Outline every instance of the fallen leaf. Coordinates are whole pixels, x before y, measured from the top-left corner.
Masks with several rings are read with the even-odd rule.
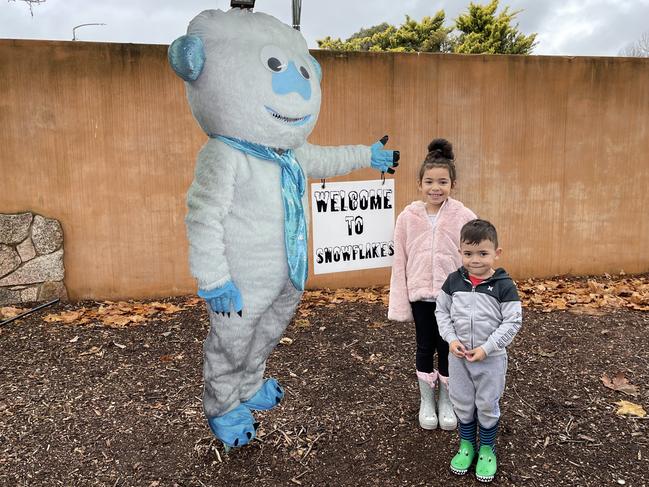
[[[645,305],[649,304],[649,296],[644,296],[637,292],[633,292],[630,298],[630,302],[633,304],[640,305]]]
[[[581,306],[576,306],[569,309],[570,313],[581,315],[600,316],[606,314],[602,309],[595,307],[591,305],[583,305]]]
[[[81,318],[85,312],[85,308],[81,308],[81,309],[73,311],[66,311],[56,314],[49,314],[42,318],[46,322],[61,322],[67,324],[73,323]]]
[[[616,412],[617,415],[629,415],[638,417],[642,418],[646,417],[646,412],[642,406],[625,400],[622,400],[615,403],[619,406]]]
[[[126,346],[117,342],[113,341],[113,345],[121,349],[125,349],[126,347]]]
[[[24,312],[25,310],[20,308],[14,307],[9,307],[0,307],[0,318],[7,319],[12,318]]]
[[[387,325],[386,324],[385,322],[373,322],[369,324],[368,323],[368,328],[373,329],[380,329]]]
[[[131,321],[129,316],[125,316],[119,315],[116,316],[112,315],[108,315],[101,318],[101,320],[104,324],[122,327],[126,326]]]
[[[188,306],[197,306],[195,305],[201,304],[205,302],[202,298],[194,296],[195,297],[191,297],[186,300],[185,303]]]
[[[153,302],[148,305],[155,309],[162,311],[166,314],[172,314],[185,309],[171,303],[167,303]]]
[[[284,337],[282,338],[281,338],[279,343],[285,345],[290,345],[293,343],[293,339],[292,339],[288,337]]]
[[[630,384],[628,380],[622,372],[618,372],[611,380],[605,372],[601,378],[601,379],[605,387],[617,391],[621,392],[628,395],[635,396],[638,394],[638,390],[637,386]]]
[[[557,351],[551,351],[553,352],[546,351],[542,349],[539,349],[537,353],[541,356],[543,357],[550,358],[554,357],[557,353]]]
[[[139,315],[136,314],[132,315],[108,315],[101,318],[101,321],[105,324],[114,327],[124,327],[131,323],[143,323],[147,321],[146,317]]]
[[[311,323],[306,319],[296,319],[294,323],[294,326],[297,328],[307,328],[311,326]]]
[[[93,346],[88,351],[80,353],[79,355],[82,356],[95,354],[99,356],[103,356],[103,352],[101,347]]]
[[[352,351],[351,354],[352,357],[357,360],[362,362],[364,361],[363,357],[356,353],[357,352]]]

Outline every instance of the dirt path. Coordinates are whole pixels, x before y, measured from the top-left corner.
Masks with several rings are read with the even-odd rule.
[[[479,485],[472,475],[459,479],[449,472],[448,463],[457,446],[456,432],[422,431],[417,425],[418,392],[414,374],[414,326],[388,322],[383,302],[334,302],[324,297],[304,303],[286,334],[286,343],[279,346],[268,361],[268,373],[278,378],[288,392],[280,408],[257,416],[261,421],[257,442],[225,456],[208,430],[201,409],[202,341],[206,333],[207,314],[197,300],[180,298],[166,301],[186,308],[173,313],[152,315],[137,326],[110,328],[92,321],[83,325],[44,322],[42,312],[0,327],[0,485],[217,486],[330,486]],[[526,308],[524,326],[510,350],[508,385],[502,406],[503,416],[498,445],[500,469],[494,485],[511,486],[594,485],[649,486],[649,420],[616,415],[617,401],[628,400],[649,409],[649,312],[618,310],[592,315],[563,311],[544,313]],[[640,391],[632,397],[604,387],[600,377],[620,372]],[[54,312],[98,308],[99,302],[61,305]]]

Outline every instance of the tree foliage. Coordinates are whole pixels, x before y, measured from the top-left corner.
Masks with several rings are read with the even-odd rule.
[[[507,6],[497,15],[499,0],[492,0],[486,6],[470,3],[467,11],[459,16],[451,27],[444,27],[445,15],[443,10],[438,11],[433,17],[426,16],[419,22],[406,15],[406,21],[397,28],[385,22],[369,28],[360,30],[344,41],[339,38],[334,39],[330,37],[317,41],[320,48],[332,50],[347,51],[449,52],[464,53],[517,54],[530,54],[535,46],[536,34],[525,35],[519,32],[517,24],[511,25],[520,11],[511,12]]]
[[[496,16],[499,0],[492,0],[489,4],[485,5],[470,3],[467,13],[460,15],[455,22],[455,28],[460,32],[453,45],[453,52],[476,54],[480,53],[497,54],[530,54],[535,46],[536,33],[526,36],[518,31],[518,24],[512,25],[513,21],[520,11],[510,12],[507,6]]]
[[[439,11],[434,17],[425,16],[419,23],[407,15],[405,22],[398,28],[387,23],[383,23],[366,29],[362,29],[344,41],[328,37],[317,41],[320,48],[324,49],[344,51],[386,51],[409,52],[438,52],[447,50],[447,42],[448,34],[453,29],[444,27],[445,15],[443,11]]]

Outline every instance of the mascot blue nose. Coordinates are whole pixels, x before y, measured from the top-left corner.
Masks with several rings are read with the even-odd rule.
[[[283,95],[295,92],[302,96],[303,99],[308,101],[311,96],[311,86],[309,80],[304,78],[300,72],[299,73],[293,61],[290,61],[287,69],[278,73],[273,73],[272,78],[272,86],[273,90],[276,94]]]

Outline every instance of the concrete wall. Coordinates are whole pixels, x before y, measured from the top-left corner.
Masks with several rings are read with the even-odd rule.
[[[649,224],[643,213],[649,204],[649,59],[357,53],[348,54],[314,51],[323,68],[323,104],[319,121],[310,141],[321,144],[371,143],[388,132],[391,147],[401,149],[402,161],[396,179],[397,212],[417,196],[415,179],[431,138],[447,137],[456,148],[459,183],[455,196],[498,227],[505,254],[501,262],[516,277],[649,271]],[[0,213],[32,211],[60,220],[65,234],[66,284],[71,298],[143,297],[195,292],[195,283],[188,273],[184,194],[191,181],[195,156],[206,139],[190,114],[181,80],[167,67],[166,46],[8,40],[0,40]],[[389,269],[310,276],[309,287],[360,286],[388,283]],[[367,169],[353,174],[353,179],[377,178],[377,172]]]

